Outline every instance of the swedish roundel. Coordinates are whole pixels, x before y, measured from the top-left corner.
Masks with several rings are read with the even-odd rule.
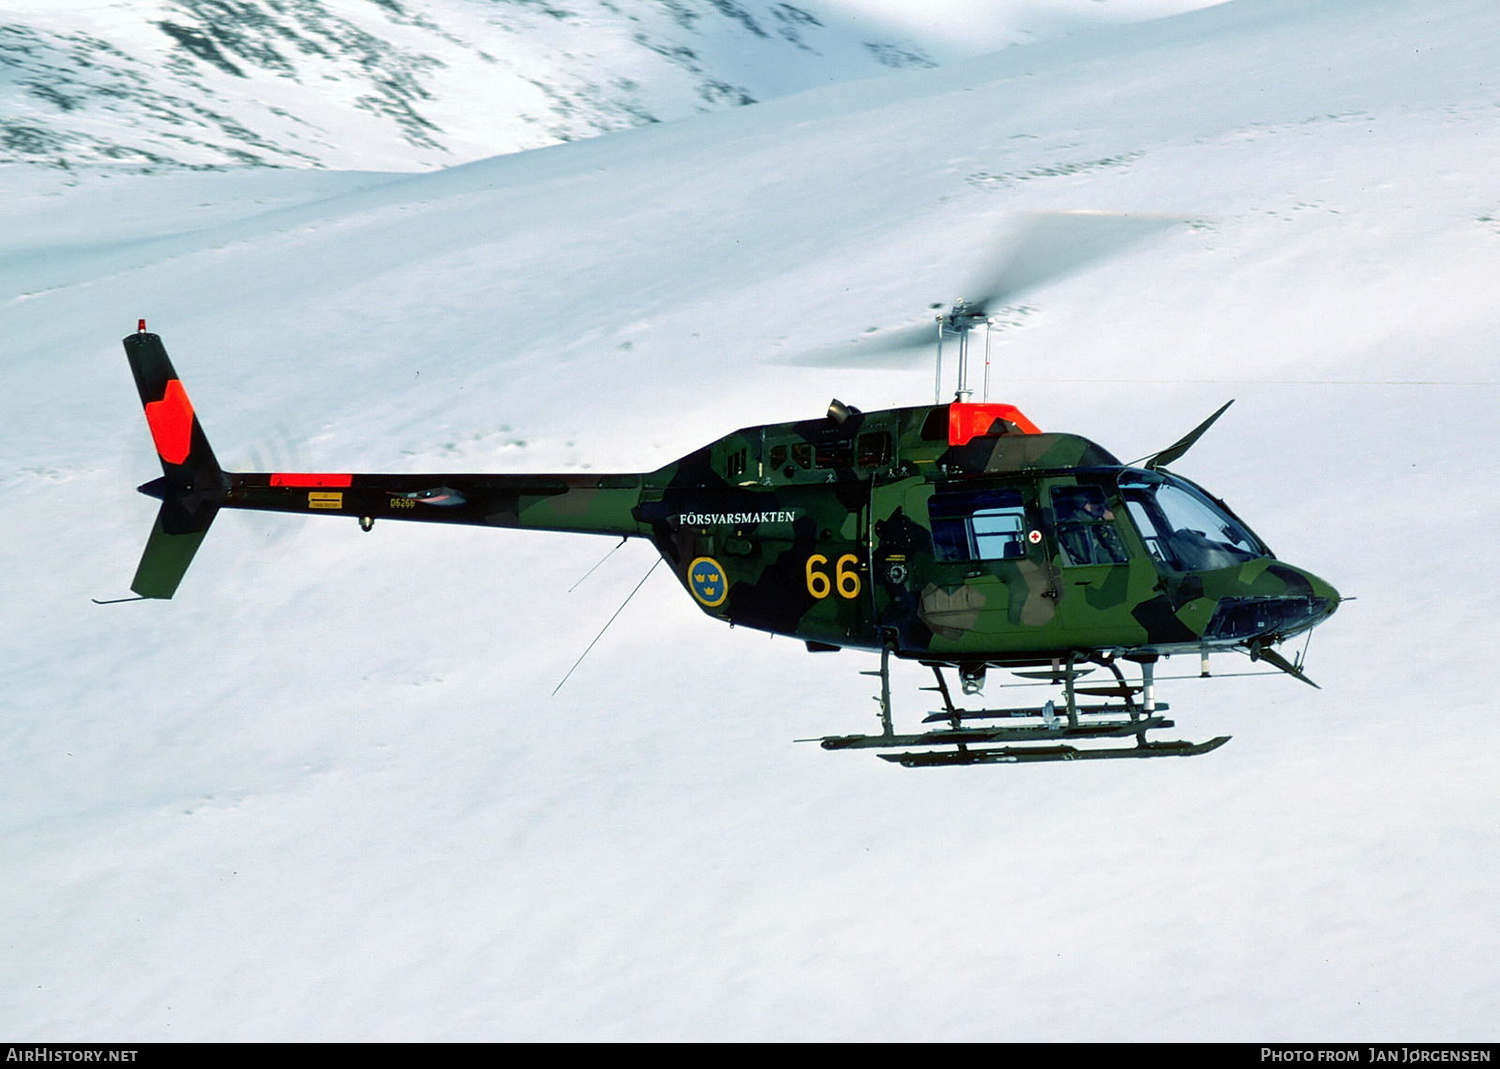
[[[717,607],[724,602],[727,596],[727,578],[723,569],[715,559],[700,556],[691,563],[688,573],[689,587],[695,598],[706,607]]]

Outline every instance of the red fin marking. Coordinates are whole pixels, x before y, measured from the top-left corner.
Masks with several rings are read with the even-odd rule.
[[[194,413],[191,403],[180,380],[172,379],[167,382],[163,396],[160,400],[144,405],[145,415],[159,456],[168,463],[181,464],[187,460],[191,447]]]
[[[340,474],[274,473],[270,475],[269,485],[273,487],[349,487],[352,482],[352,474]]]

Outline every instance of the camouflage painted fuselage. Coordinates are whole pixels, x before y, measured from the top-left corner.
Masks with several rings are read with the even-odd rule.
[[[1338,595],[1326,582],[1277,560],[1220,502],[1173,474],[1126,467],[1096,444],[1075,435],[1038,432],[1010,406],[954,403],[863,413],[834,405],[829,418],[745,428],[652,473],[612,475],[341,475],[229,474],[224,507],[583,532],[650,539],[702,610],[721,621],[805,640],[810,649],[888,647],[898,656],[966,666],[1040,664],[1070,652],[1105,650],[1140,656],[1277,641],[1319,623],[1337,607]]]

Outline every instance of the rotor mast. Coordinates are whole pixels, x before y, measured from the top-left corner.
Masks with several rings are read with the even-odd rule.
[[[945,340],[955,338],[958,349],[955,401],[962,403],[967,402],[974,392],[968,383],[973,349],[970,336],[972,331],[982,327],[984,331],[984,363],[982,400],[988,400],[990,360],[990,343],[993,318],[983,307],[972,305],[964,298],[959,298],[949,311],[935,317],[937,336],[934,401],[941,404],[943,385],[943,352]]]

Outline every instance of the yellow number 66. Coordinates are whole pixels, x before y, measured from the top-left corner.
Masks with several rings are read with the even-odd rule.
[[[828,558],[821,554],[812,554],[806,562],[806,583],[808,591],[815,599],[824,599],[836,590],[841,598],[852,599],[860,594],[861,582],[858,572],[858,557],[854,554],[845,554],[837,558],[833,580],[825,571],[819,570],[819,565],[828,565]]]

